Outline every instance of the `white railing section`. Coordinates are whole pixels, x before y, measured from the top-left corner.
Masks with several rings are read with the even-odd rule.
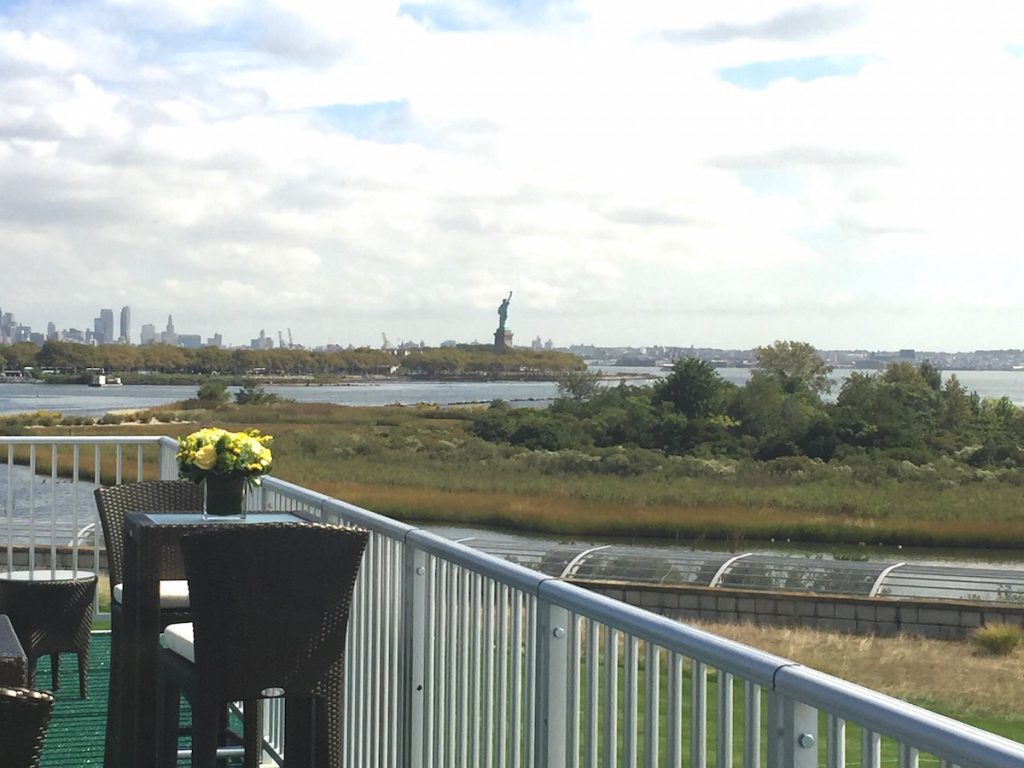
[[[152,477],[175,477],[177,472],[174,460],[176,441],[160,436],[39,436],[0,436],[0,536],[2,541],[3,560],[0,571],[8,573],[14,570],[68,570],[100,573],[105,557],[103,539],[92,491],[98,483],[112,484]],[[97,618],[106,618],[108,614],[99,610],[101,598],[106,607],[106,586],[104,582],[97,594]]]
[[[1009,768],[1024,766],[1024,746],[843,681],[618,602],[382,516],[274,478],[264,478],[263,491],[250,500],[251,508],[308,510],[328,521],[357,525],[371,532],[353,603],[347,658],[343,737],[346,765],[442,768],[621,768],[708,768],[794,768],[862,766]],[[176,475],[173,439],[153,437],[0,437],[0,502],[0,536],[5,536],[6,569],[58,566],[95,570],[102,543],[91,490],[97,478],[106,483]],[[284,752],[280,708],[267,706],[265,718],[266,756],[277,759]]]
[[[566,765],[593,768],[688,766],[795,768],[861,766],[1009,768],[1024,766],[1023,745],[818,672],[590,592],[348,504],[272,478],[266,478],[263,503],[268,508],[309,510],[326,519],[370,529],[371,541],[357,587],[350,638],[345,742],[349,764],[365,766],[559,768]]]

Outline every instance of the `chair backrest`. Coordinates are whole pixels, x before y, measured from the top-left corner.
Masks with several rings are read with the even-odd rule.
[[[38,768],[46,731],[51,717],[54,699],[51,694],[18,687],[0,687],[0,754],[4,768]]]
[[[267,695],[267,689],[280,689],[285,696],[308,696],[319,692],[324,679],[340,679],[348,620],[354,585],[368,536],[366,531],[325,524],[248,523],[189,534],[182,541],[193,620],[196,669],[203,686],[211,685],[225,700],[252,699]]]
[[[201,512],[203,508],[203,492],[201,487],[188,480],[167,480],[163,481],[144,481],[113,486],[102,486],[97,488],[94,493],[104,537],[111,586],[124,582],[124,526],[126,514],[130,512]]]

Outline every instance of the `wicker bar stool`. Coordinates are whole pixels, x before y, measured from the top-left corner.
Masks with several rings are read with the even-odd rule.
[[[47,728],[52,714],[54,699],[51,694],[18,687],[0,687],[0,756],[4,768],[38,768]]]
[[[63,652],[76,653],[78,661],[79,693],[81,698],[88,697],[88,664],[96,583],[95,575],[82,572],[38,570],[31,572],[15,572],[6,576],[0,575],[0,612],[7,614],[27,656],[28,668],[28,687],[35,687],[35,674],[38,657],[49,654],[51,661],[51,680],[53,691],[60,688],[60,669],[59,654]]]
[[[188,480],[146,481],[97,488],[94,494],[105,542],[111,589],[111,660],[105,746],[105,767],[112,768],[126,763],[120,754],[123,710],[122,681],[127,679],[124,664],[121,591],[124,580],[125,516],[130,512],[164,513],[201,512],[203,508],[203,492],[199,486]],[[161,583],[161,625],[187,621],[190,617],[186,582],[179,581]]]
[[[219,725],[227,702],[242,701],[246,768],[259,764],[258,700],[270,697],[285,698],[285,766],[340,767],[340,730],[330,726],[340,723],[341,687],[347,625],[354,586],[368,534],[361,530],[321,524],[255,523],[189,534],[182,540],[193,615],[192,626],[168,626],[159,663],[164,686],[160,766],[174,766],[180,692],[192,703],[192,766],[208,768],[215,764]]]

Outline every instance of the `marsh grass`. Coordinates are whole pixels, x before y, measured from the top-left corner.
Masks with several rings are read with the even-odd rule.
[[[577,451],[537,452],[484,442],[466,432],[467,410],[396,406],[365,408],[285,402],[269,406],[225,406],[212,410],[154,409],[141,415],[148,423],[37,428],[39,434],[184,434],[202,425],[220,425],[237,429],[255,427],[275,436],[273,475],[408,521],[445,521],[566,535],[655,537],[665,539],[789,539],[793,541],[1005,548],[1024,546],[1024,508],[1019,503],[1020,487],[1006,478],[969,473],[955,466],[924,469],[889,464],[884,472],[806,462],[794,467],[665,456],[641,449],[607,449],[589,454]],[[113,457],[101,457],[101,478],[110,483],[115,475]],[[133,454],[123,457],[122,475],[137,477]],[[37,450],[37,469],[47,473],[46,449]],[[93,458],[82,456],[82,476],[92,471]],[[69,459],[62,459],[62,473],[68,471]]]
[[[933,709],[967,718],[1000,719],[1016,723],[1016,738],[1024,738],[1024,689],[1019,682],[1024,656],[1024,649],[1018,648],[1003,656],[973,654],[970,640],[946,641],[907,636],[885,637],[840,634],[809,629],[759,626],[748,623],[694,622],[699,628],[778,655],[863,686]]]

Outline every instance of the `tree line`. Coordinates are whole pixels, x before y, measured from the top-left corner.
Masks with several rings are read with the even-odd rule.
[[[452,348],[401,350],[399,355],[391,351],[362,348],[334,351],[316,351],[300,349],[227,349],[212,347],[189,349],[163,344],[137,346],[117,345],[94,346],[47,340],[40,349],[30,342],[0,346],[0,360],[8,371],[32,368],[37,375],[46,370],[76,376],[90,369],[101,369],[109,373],[155,372],[165,374],[302,376],[358,375],[395,373],[414,376],[556,376],[585,369],[585,362],[575,355],[561,352],[515,349],[500,353],[485,345],[464,345]]]
[[[559,399],[546,410],[511,409],[499,401],[474,421],[473,431],[483,439],[545,450],[600,448],[618,446],[655,449],[668,454],[772,460],[798,456],[828,462],[858,455],[883,456],[922,465],[944,455],[977,467],[1024,467],[1024,413],[1007,398],[983,399],[964,388],[953,374],[943,383],[941,372],[928,361],[918,365],[896,361],[878,373],[850,373],[834,400],[823,397],[832,391],[832,369],[808,343],[783,340],[755,350],[756,362],[749,380],[740,387],[723,379],[711,365],[694,357],[677,361],[670,375],[653,386],[603,387],[594,375],[574,372],[561,382]]]

